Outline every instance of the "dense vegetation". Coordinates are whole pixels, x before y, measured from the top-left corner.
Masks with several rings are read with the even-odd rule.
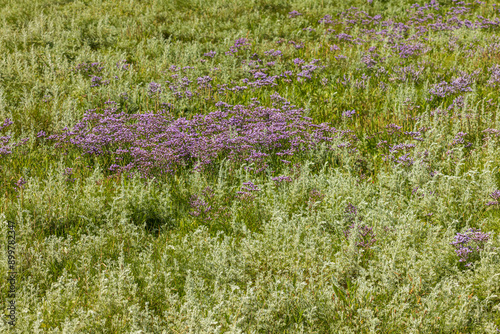
[[[1,332],[38,333],[276,333],[281,332],[338,333],[499,333],[500,325],[500,7],[492,1],[449,1],[221,0],[104,1],[0,0],[0,240],[6,245],[9,220],[16,225],[17,319],[15,329],[2,317]],[[1,247],[0,300],[4,315],[7,311],[8,273],[7,248]]]

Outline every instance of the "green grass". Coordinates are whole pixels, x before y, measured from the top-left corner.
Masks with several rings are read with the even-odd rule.
[[[489,85],[491,67],[498,63],[498,27],[478,30],[431,31],[426,33],[428,52],[400,59],[384,42],[371,41],[357,45],[338,41],[317,21],[329,13],[333,17],[352,6],[403,23],[413,1],[322,1],[232,0],[204,1],[0,1],[0,124],[7,117],[15,123],[0,132],[0,136],[11,135],[14,142],[29,137],[27,143],[0,157],[0,244],[8,244],[7,221],[16,222],[16,290],[17,326],[7,324],[8,285],[8,248],[1,247],[0,278],[1,332],[36,333],[301,333],[497,333],[500,328],[500,205],[486,206],[492,192],[500,188],[500,155],[499,136],[486,141],[484,129],[500,129],[498,86]],[[119,110],[129,113],[159,112],[162,102],[173,103],[172,116],[189,118],[217,110],[214,101],[247,105],[255,98],[268,107],[274,91],[305,110],[315,123],[327,122],[339,129],[352,131],[357,153],[349,153],[349,148],[321,149],[296,155],[288,166],[275,159],[262,174],[249,171],[255,165],[235,163],[222,158],[198,173],[187,167],[150,180],[110,172],[115,156],[90,156],[69,145],[57,149],[52,141],[36,136],[41,130],[53,135],[74,126],[89,108],[105,109],[107,100],[117,101]],[[247,63],[255,52],[262,57],[267,49],[280,49],[284,54],[268,72],[272,76],[290,69],[296,73],[291,83],[279,78],[278,85],[235,92],[200,91],[191,99],[176,99],[165,80],[172,80],[170,66],[194,68],[179,73],[195,83],[198,77],[211,75],[213,87],[249,78]],[[410,138],[389,135],[386,127],[392,123],[402,127],[402,132],[425,130],[423,141],[413,141],[415,165],[403,168],[383,158],[389,151],[377,145],[383,140],[392,146]],[[451,244],[456,234],[473,227],[492,234],[474,267],[463,267]],[[442,81],[450,82],[462,71],[469,73],[479,69],[472,91],[429,100],[431,86]],[[295,58],[320,59],[325,67],[306,82],[297,82]],[[344,234],[350,224],[371,226],[378,241],[368,250],[356,246],[358,233]],[[109,86],[91,87],[91,78],[76,66],[99,61],[104,68],[98,75],[110,80]],[[237,38],[250,38],[251,47],[234,58],[224,54]],[[479,14],[493,20],[500,16],[489,3],[472,7],[471,21]],[[369,69],[361,59],[373,45],[384,61]],[[260,188],[253,199],[241,199],[237,193],[248,180]],[[417,80],[403,80],[399,68],[410,66],[423,68]],[[199,215],[193,214],[193,199],[203,199],[211,209]],[[160,96],[147,95],[149,82],[160,82],[165,90]],[[471,145],[451,145],[460,131]],[[464,95],[465,106],[448,109],[458,95]],[[359,210],[354,221],[345,212],[349,203]],[[289,175],[293,181],[277,184],[271,177]],[[115,65],[124,59],[131,67],[124,72]],[[341,114],[347,110],[356,110],[356,116],[348,120]],[[441,1],[441,16],[454,2]],[[360,26],[345,33],[363,37]],[[21,190],[14,187],[21,176],[27,182]],[[294,19],[287,18],[292,9],[304,14]],[[211,50],[218,52],[214,59],[202,56]],[[289,41],[303,42],[304,48],[296,49]],[[74,168],[72,177],[63,174],[66,168]],[[335,34],[346,32],[336,25]],[[342,49],[331,52],[333,43]],[[363,86],[363,75],[371,77]]]

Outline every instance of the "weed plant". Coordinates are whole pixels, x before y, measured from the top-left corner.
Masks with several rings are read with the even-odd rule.
[[[17,271],[16,294],[17,320],[15,328],[7,323],[7,247],[0,247],[0,278],[1,332],[40,333],[500,333],[500,37],[500,6],[493,1],[291,0],[55,1],[0,0],[0,244],[7,244],[7,222],[15,222]]]

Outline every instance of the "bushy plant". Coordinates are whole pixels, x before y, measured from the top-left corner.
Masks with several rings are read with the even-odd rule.
[[[275,1],[86,1],[23,1],[0,3],[0,215],[0,244],[7,245],[10,226],[16,226],[16,327],[2,317],[0,331],[26,333],[223,333],[337,332],[342,333],[497,333],[500,328],[500,238],[500,133],[498,88],[500,81],[499,5],[490,1]],[[0,248],[0,277],[9,274],[8,249]],[[0,304],[7,313],[9,283],[0,279]]]

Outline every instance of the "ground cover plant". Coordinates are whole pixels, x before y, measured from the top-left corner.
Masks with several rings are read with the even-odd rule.
[[[260,0],[90,1],[0,1],[0,239],[5,246],[9,239],[9,222],[15,223],[16,289],[16,324],[9,324],[9,251],[1,247],[0,276],[1,332],[32,333],[499,333],[500,329],[500,6],[493,1],[364,1]]]

